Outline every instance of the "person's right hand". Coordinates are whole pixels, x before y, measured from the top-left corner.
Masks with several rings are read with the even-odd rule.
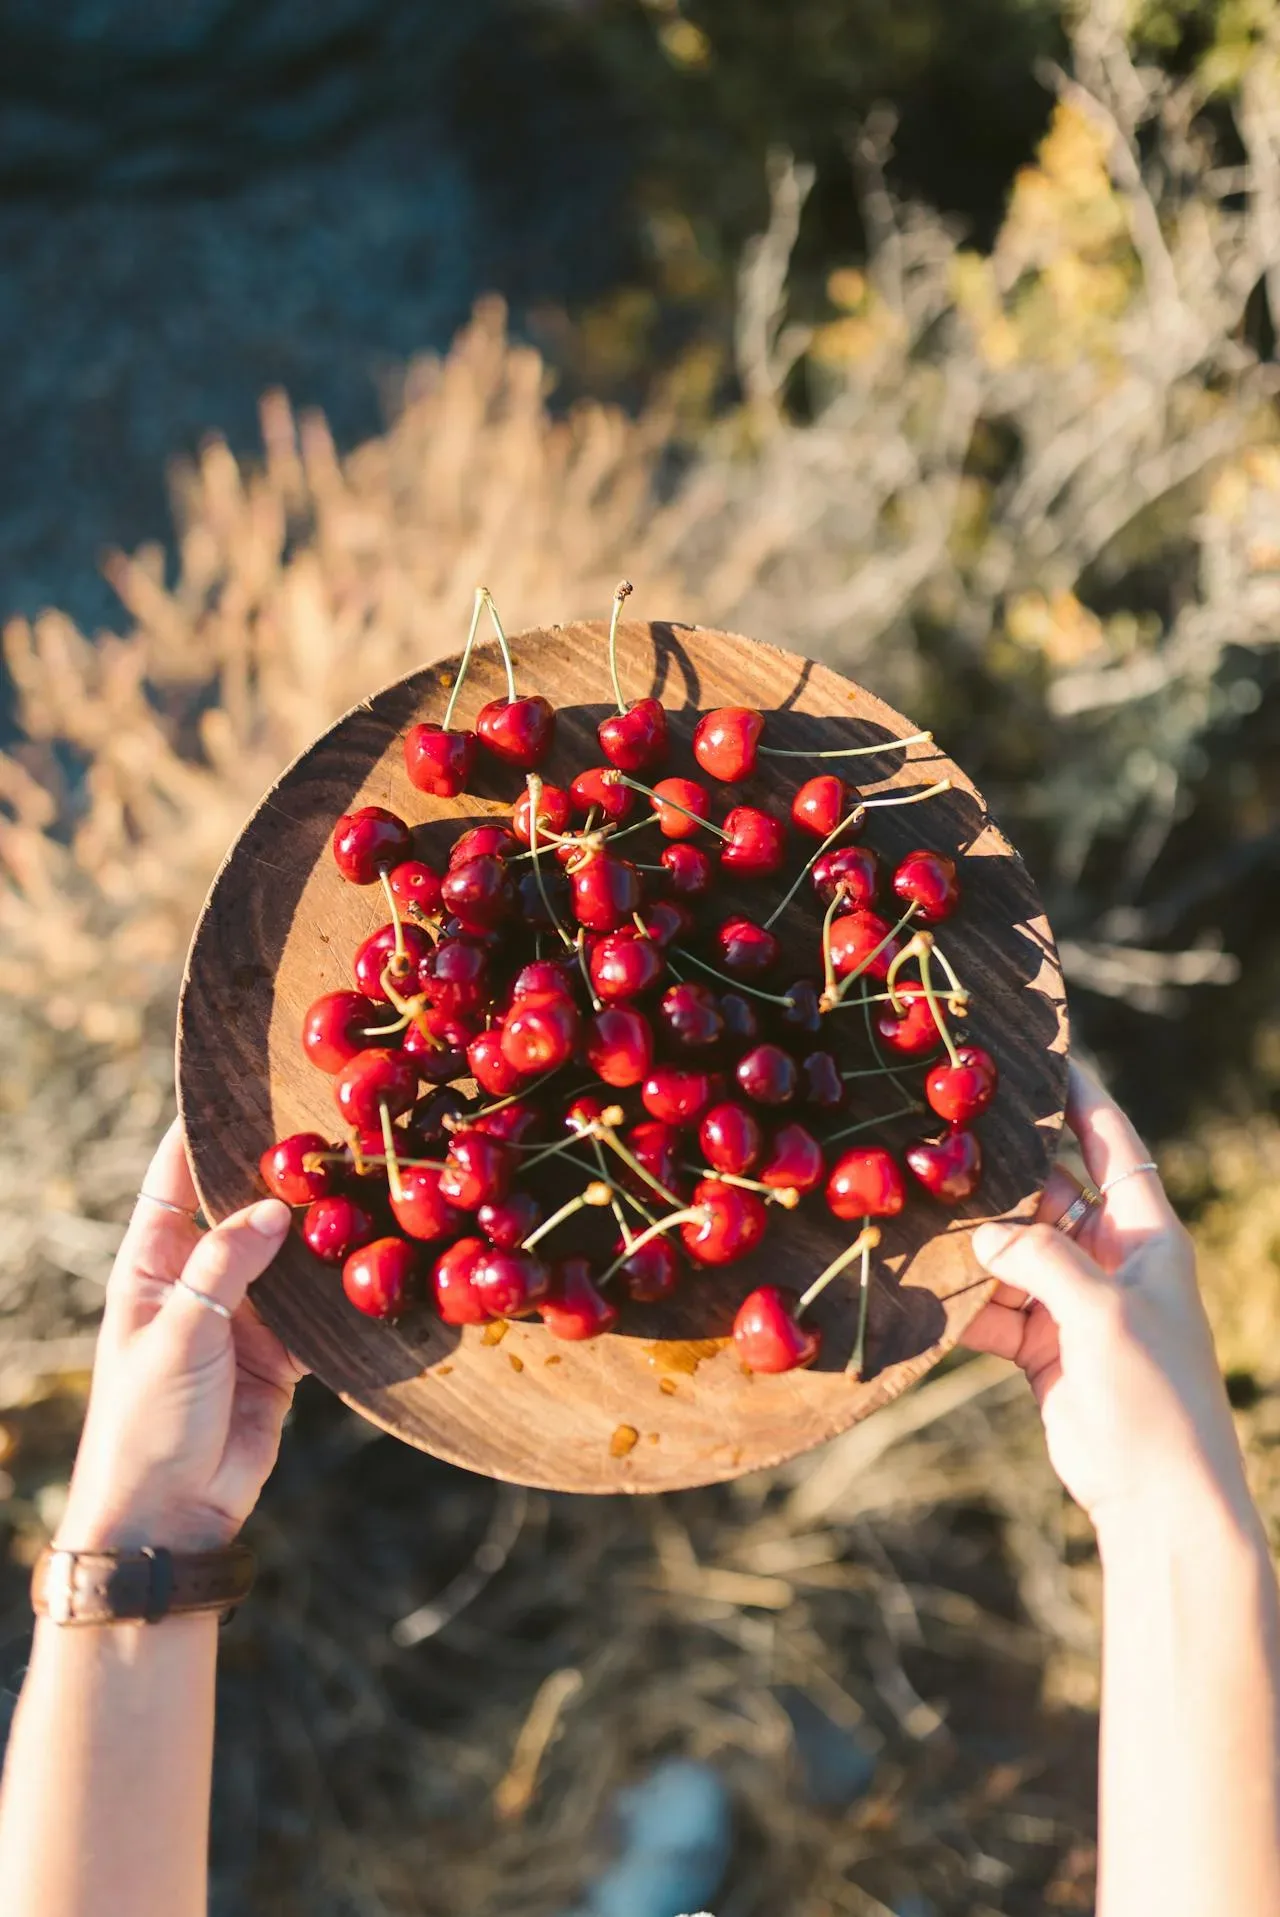
[[[1172,1507],[1205,1493],[1248,1505],[1243,1466],[1196,1278],[1192,1246],[1153,1170],[1123,1178],[1090,1212],[1074,1239],[1054,1226],[1080,1190],[1066,1168],[1054,1167],[1034,1225],[985,1224],[974,1235],[974,1253],[1000,1283],[994,1298],[967,1329],[962,1343],[1010,1358],[1024,1370],[1041,1409],[1051,1462],[1066,1488],[1097,1524],[1155,1504]],[[1150,1158],[1126,1115],[1091,1078],[1072,1065],[1067,1120],[1078,1137],[1089,1176],[1099,1188]]]

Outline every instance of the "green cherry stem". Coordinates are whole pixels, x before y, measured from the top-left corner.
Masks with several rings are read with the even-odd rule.
[[[619,1189],[609,1180],[602,1147],[598,1138],[594,1136],[591,1140],[592,1151],[598,1167],[601,1179],[610,1189],[610,1205],[625,1248],[629,1250],[632,1240],[630,1228],[625,1214],[619,1201]]]
[[[618,713],[624,715],[627,709],[622,693],[618,673],[616,643],[621,606],[634,590],[630,581],[623,579],[615,589],[612,602],[608,642],[608,658],[609,670]]]
[[[388,1106],[385,1101],[379,1101],[379,1110],[390,1194],[393,1201],[400,1202],[403,1198],[403,1191],[392,1123]]]
[[[565,1064],[559,1064],[537,1077],[532,1078],[519,1090],[510,1094],[499,1100],[476,1111],[467,1112],[454,1122],[457,1129],[467,1129],[473,1126],[477,1120],[499,1112],[529,1096],[537,1093],[554,1076],[565,1069]]]
[[[488,588],[483,586],[480,590],[491,620],[505,667],[508,689],[508,702],[514,704],[517,698],[513,664],[509,644],[494,599]]]
[[[535,878],[543,905],[554,928],[567,948],[575,943],[559,919],[546,888],[540,857],[538,808],[543,788],[543,781],[537,772],[528,772],[526,781],[529,798],[529,822],[530,850]]]
[[[450,728],[454,712],[469,666],[475,642],[480,617],[487,595],[487,588],[478,587],[475,594],[469,632],[442,721],[442,729],[446,731]]]
[[[561,1224],[586,1207],[602,1207],[610,1205],[612,1194],[611,1185],[603,1180],[593,1180],[583,1191],[565,1203],[522,1241],[521,1249],[527,1252],[531,1250]]]
[[[880,1046],[871,1011],[871,999],[864,984],[860,999],[864,1012],[865,1025],[870,1048],[879,1068],[885,1071],[894,1086],[904,1098],[910,1098],[912,1094],[911,1089],[892,1067],[886,1064]]]
[[[708,1214],[706,1205],[678,1209],[662,1219],[658,1220],[634,1238],[629,1248],[605,1271],[597,1282],[600,1287],[608,1282],[627,1260],[631,1256],[651,1241],[685,1223],[703,1223]]]
[[[945,1019],[932,979],[932,937],[927,933],[922,931],[916,934],[918,949],[921,983],[932,1015],[941,1035],[952,1068],[960,1068],[961,1062],[955,1043]]]
[[[826,1136],[824,1143],[829,1145],[857,1135],[902,1117],[917,1115],[924,1109],[917,1099],[886,1114],[881,1114]]]
[[[761,746],[757,750],[761,756],[823,760],[875,755],[933,741],[933,734],[929,731],[922,731],[902,738],[856,747],[812,751],[801,749],[789,749]]]
[[[398,903],[393,890],[387,870],[383,867],[379,869],[378,875],[391,915],[395,935],[394,958],[403,973],[407,959],[401,916]]]
[[[916,804],[940,795],[951,790],[951,781],[946,777],[929,786],[902,796],[890,795],[865,799],[861,802],[865,808],[891,808]]]
[[[859,1308],[854,1347],[846,1368],[846,1374],[856,1379],[861,1379],[864,1367],[866,1335],[870,1292],[870,1256],[873,1245],[868,1241],[862,1244],[859,1283]],[[871,1225],[870,1218],[864,1217],[861,1237],[865,1240]]]
[[[595,991],[591,978],[585,952],[585,928],[580,928],[575,943],[575,950],[579,968],[593,1011],[599,1013],[602,1009],[602,1003]]]
[[[967,1008],[969,994],[962,984],[944,950],[935,938],[933,945],[933,953],[946,975],[950,989],[950,1006],[953,1016],[964,1016],[963,1011],[957,1011],[957,1004]]]
[[[863,816],[864,808],[860,802],[822,841],[812,856],[808,859],[786,894],[764,922],[765,929],[769,929],[790,903],[817,861],[841,834],[857,824]]]
[[[896,1078],[893,1068],[883,1063],[874,1067],[844,1072],[840,1074],[843,1081],[847,1082],[864,1079],[886,1076]]]
[[[603,1143],[614,1152],[633,1173],[638,1176],[668,1204],[679,1207],[681,1200],[656,1178],[619,1139],[613,1126],[601,1120],[597,1122]]]
[[[765,1201],[775,1203],[787,1210],[794,1210],[799,1203],[802,1195],[794,1186],[775,1187],[742,1175],[733,1174],[703,1166],[686,1165],[685,1169],[701,1181],[710,1180],[728,1184],[764,1195]]]
[[[821,932],[821,948],[824,984],[822,1004],[836,1004],[840,996],[831,947],[831,930],[833,922],[846,895],[847,887],[843,882],[837,885],[825,912]]]
[[[863,976],[879,956],[908,925],[916,915],[919,906],[913,901],[907,907],[900,919],[879,942],[840,982],[835,994],[835,1004],[845,999],[853,983]]]
[[[610,849],[619,841],[637,832],[650,828],[658,823],[657,813],[652,813],[641,820],[619,829],[601,828],[602,842],[607,844]],[[672,804],[670,800],[662,800],[663,804]]]
[[[658,807],[667,807],[680,813],[725,842],[730,842],[730,835],[707,819],[669,797],[655,792],[651,787],[615,769],[603,775],[603,782],[623,786],[649,796]]]
[[[744,982],[721,972],[685,948],[675,947],[675,952],[682,962],[692,963],[733,991],[788,1009],[792,1008],[794,1002],[790,996],[767,993]]]
[[[834,1278],[838,1276],[852,1261],[879,1245],[881,1235],[879,1229],[868,1221],[853,1241],[824,1269],[803,1294],[796,1307],[794,1316],[798,1320]]]

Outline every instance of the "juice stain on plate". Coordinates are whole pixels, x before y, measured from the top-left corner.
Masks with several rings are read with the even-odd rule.
[[[560,1364],[562,1359],[560,1354],[554,1353],[547,1356],[544,1361],[545,1366],[551,1366]]]
[[[627,1456],[639,1441],[639,1434],[635,1427],[627,1424],[617,1426],[612,1435],[609,1448],[611,1456],[618,1458]]]
[[[667,1340],[646,1346],[650,1364],[660,1371],[679,1373],[690,1376],[694,1375],[701,1363],[716,1356],[730,1340],[722,1338],[691,1341]]]
[[[514,1353],[509,1355],[509,1362],[513,1370],[521,1373],[524,1369],[524,1361]]]
[[[659,1386],[660,1392],[664,1395],[671,1396],[676,1395],[678,1387],[674,1379],[670,1377],[663,1377],[660,1381]]]
[[[499,1319],[492,1322],[485,1327],[481,1337],[481,1343],[486,1346],[496,1346],[504,1339],[510,1328],[510,1323],[506,1320]]]

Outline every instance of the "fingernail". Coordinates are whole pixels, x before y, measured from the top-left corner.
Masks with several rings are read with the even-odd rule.
[[[981,1264],[989,1267],[1020,1234],[1021,1227],[995,1222],[980,1225],[974,1233],[972,1242],[975,1255]]]
[[[279,1239],[288,1230],[291,1222],[291,1212],[289,1207],[278,1198],[268,1198],[254,1204],[246,1213],[246,1222],[250,1228],[269,1239]]]

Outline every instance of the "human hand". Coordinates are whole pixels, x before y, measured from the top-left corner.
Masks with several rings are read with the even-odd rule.
[[[187,1165],[180,1126],[175,1120],[156,1151],[120,1249],[109,1280],[87,1416],[57,1543],[80,1551],[162,1546],[182,1552],[217,1547],[234,1537],[253,1508],[277,1455],[283,1421],[303,1370],[260,1320],[245,1294],[277,1252],[289,1228],[290,1210],[276,1198],[253,1204],[204,1234],[195,1223],[197,1200]],[[226,1308],[227,1318],[192,1294],[193,1289]]]
[[[1071,1066],[1067,1121],[1079,1140],[1089,1176],[1100,1189],[1120,1179],[1087,1214],[1074,1238],[1054,1228],[1081,1188],[1065,1167],[1054,1167],[1034,1224],[1023,1227],[992,1224],[978,1228],[973,1243],[978,1260],[1000,1281],[995,1296],[964,1334],[964,1344],[1012,1359],[1024,1370],[1042,1414],[1051,1463],[1068,1491],[1098,1525],[1156,1504],[1174,1511],[1205,1492],[1240,1509],[1249,1507],[1242,1462],[1196,1278],[1193,1248],[1153,1170],[1133,1171],[1150,1157],[1125,1114],[1088,1075]]]

